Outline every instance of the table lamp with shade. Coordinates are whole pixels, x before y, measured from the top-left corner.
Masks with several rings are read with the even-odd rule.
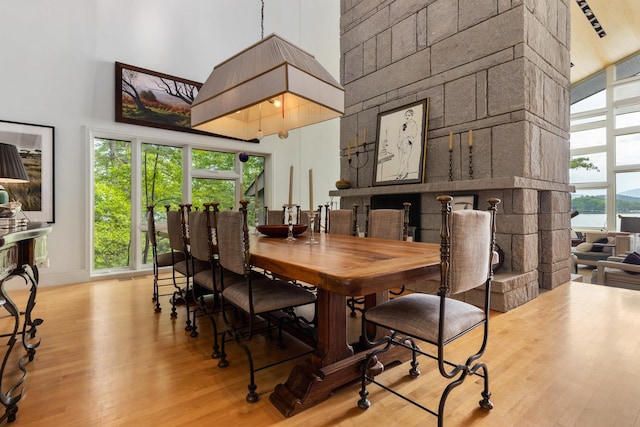
[[[1,183],[24,183],[29,181],[29,178],[16,146],[5,143],[0,143],[0,206],[1,205],[9,203],[9,194],[4,188]]]

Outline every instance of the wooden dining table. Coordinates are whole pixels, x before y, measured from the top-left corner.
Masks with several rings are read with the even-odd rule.
[[[310,357],[293,368],[286,382],[277,385],[269,400],[287,417],[294,415],[328,398],[335,389],[359,378],[362,364],[366,356],[366,345],[360,336],[359,342],[349,342],[347,335],[347,321],[346,298],[350,296],[365,296],[365,309],[388,299],[388,290],[430,278],[439,277],[440,246],[436,244],[378,239],[320,233],[315,235],[316,244],[309,244],[309,236],[306,232],[293,241],[288,241],[280,237],[252,236],[250,244],[251,262],[254,266],[266,269],[277,275],[298,280],[317,287],[317,344]],[[384,332],[373,328],[366,333],[372,338]],[[394,357],[391,351],[389,357]]]

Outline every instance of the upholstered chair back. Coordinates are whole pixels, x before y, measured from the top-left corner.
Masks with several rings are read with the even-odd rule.
[[[449,224],[450,230],[450,255],[449,280],[450,294],[453,295],[470,290],[479,286],[484,285],[490,273],[490,266],[491,252],[490,248],[491,238],[491,215],[488,211],[472,210],[461,210],[451,212]]]
[[[390,209],[376,209],[370,211],[368,237],[396,240],[406,240],[406,232],[404,218],[405,217],[404,210]]]
[[[149,206],[147,209],[147,232],[150,244],[154,247],[158,246],[157,245],[156,234],[155,220],[154,211],[154,206]]]
[[[356,230],[355,215],[353,210],[347,209],[338,209],[329,211],[329,234],[350,235],[356,235]]]
[[[244,226],[244,215],[242,211],[221,211],[217,212],[216,227],[220,265],[226,269],[240,275],[244,275],[248,270],[247,258],[248,244],[245,248],[245,239],[248,239],[247,233],[243,230]]]
[[[211,255],[210,251],[209,242],[210,231],[208,231],[207,223],[207,219],[204,211],[189,211],[189,220],[188,224],[189,230],[189,236],[190,252],[193,257],[200,260],[207,261],[211,259]]]
[[[185,246],[182,228],[182,212],[174,210],[167,210],[167,229],[169,237],[169,243],[172,250],[179,251],[185,251]]]

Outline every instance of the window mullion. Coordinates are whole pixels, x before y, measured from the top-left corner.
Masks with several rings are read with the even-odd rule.
[[[606,67],[606,139],[607,175],[608,190],[606,194],[607,229],[612,230],[616,230],[616,221],[615,217],[616,207],[616,203],[615,166],[616,159],[615,142],[615,130],[614,101],[614,93],[613,86],[615,78],[615,71],[613,66]]]
[[[141,222],[142,214],[140,210],[141,190],[141,147],[142,141],[138,138],[134,138],[131,143],[131,200],[131,239],[132,245],[131,252],[132,256],[131,265],[134,270],[140,269],[141,265],[141,258],[140,256],[142,247],[141,234]]]

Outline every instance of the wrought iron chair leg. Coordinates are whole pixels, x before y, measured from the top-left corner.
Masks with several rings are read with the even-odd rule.
[[[483,362],[479,367],[483,370],[484,376],[484,389],[481,394],[483,398],[479,403],[481,409],[488,411],[493,409],[493,404],[490,399],[491,393],[489,390],[489,381],[488,368]]]
[[[284,343],[283,332],[283,326],[284,322],[282,319],[279,323],[278,332],[278,338],[276,344],[276,348],[279,349],[285,349],[286,347]]]
[[[187,281],[184,298],[186,311],[186,322],[185,331],[190,331],[193,329],[191,324],[190,311],[190,307],[189,300],[188,296],[190,291],[189,288],[189,282]]]
[[[192,327],[190,335],[192,337],[198,337],[199,334],[197,330],[198,329],[197,324],[197,312],[200,310],[206,313],[206,308],[204,298],[203,296],[196,297],[195,292],[195,286],[193,289],[193,297],[194,301],[199,301],[200,307],[195,307],[192,311],[193,314]]]
[[[355,307],[356,301],[354,297],[349,297],[347,301],[347,305],[350,309],[350,316],[352,317],[356,317]]]
[[[154,271],[154,278],[152,302],[153,300],[156,304],[155,305],[155,310],[154,310],[156,313],[161,312],[161,307],[159,301],[159,286],[158,282],[157,273],[158,272]]]
[[[176,298],[179,297],[181,297],[181,295],[179,291],[174,291],[174,292],[171,298],[171,303],[172,305],[170,317],[173,319],[177,318],[176,302]]]
[[[255,372],[253,359],[250,351],[244,343],[240,342],[238,337],[236,337],[236,340],[246,353],[248,360],[250,372],[250,381],[248,387],[249,392],[245,398],[247,402],[252,403],[259,401],[259,396],[257,392],[256,393],[257,386],[255,383]]]
[[[225,344],[226,340],[227,331],[222,332],[221,344],[221,348],[219,356],[218,367],[223,368],[225,368],[229,366],[229,362],[226,358]]]
[[[410,341],[412,349],[412,355],[411,368],[409,371],[409,375],[413,378],[415,378],[419,376],[421,372],[418,368],[419,364],[418,360],[417,362],[417,357],[418,353],[417,351],[418,347],[413,339],[407,339],[407,341]]]
[[[212,348],[213,350],[211,356],[211,358],[216,359],[220,358],[221,356],[220,348],[218,340],[218,334],[217,325],[215,320],[213,316],[215,312],[214,310],[214,312],[210,314],[210,319],[212,323],[213,332],[214,336],[214,340]]]
[[[391,347],[392,339],[389,339],[386,345],[382,348],[371,352],[365,361],[362,366],[363,370],[361,380],[361,391],[359,392],[360,398],[358,402],[358,407],[364,410],[368,409],[372,405],[368,398],[369,393],[366,388],[368,382],[375,382],[375,375],[381,374],[384,369],[383,365],[378,360],[377,355],[388,351]],[[368,372],[372,372],[372,376],[369,376]],[[375,363],[372,365],[375,360]]]
[[[447,397],[453,389],[463,383],[465,379],[468,374],[468,369],[463,369],[458,379],[448,384],[443,393],[441,397],[438,409],[437,418],[438,416],[438,426],[442,427],[444,422],[443,417],[444,419],[444,409]]]

